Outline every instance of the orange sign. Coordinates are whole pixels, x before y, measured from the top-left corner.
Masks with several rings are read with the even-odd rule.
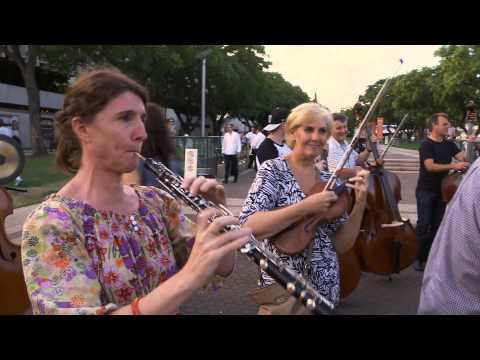
[[[377,120],[377,124],[375,133],[377,138],[377,139],[382,140],[383,138],[383,132],[384,118],[382,117],[378,117]]]
[[[185,149],[185,162],[184,177],[187,178],[196,177],[197,175],[197,168],[198,150],[196,149]]]

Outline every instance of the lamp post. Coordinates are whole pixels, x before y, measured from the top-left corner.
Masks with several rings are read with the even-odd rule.
[[[202,83],[201,104],[201,129],[202,137],[206,136],[205,135],[205,125],[206,105],[206,58],[205,56],[202,60]]]
[[[201,132],[203,138],[205,135],[205,129],[206,107],[206,57],[210,54],[211,50],[207,49],[195,55],[197,59],[202,59],[202,76],[201,99]]]

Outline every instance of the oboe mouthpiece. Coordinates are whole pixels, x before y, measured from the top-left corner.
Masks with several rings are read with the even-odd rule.
[[[141,159],[145,161],[146,160],[145,157],[143,157],[140,153],[136,152],[135,154]]]

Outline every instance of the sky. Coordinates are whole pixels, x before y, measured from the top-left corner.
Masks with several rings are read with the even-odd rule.
[[[383,78],[406,73],[414,69],[438,65],[440,59],[434,56],[435,51],[440,45],[265,45],[267,58],[272,64],[268,70],[281,73],[285,79],[294,85],[299,85],[312,100],[316,91],[318,102],[329,107],[331,111],[338,111],[342,108],[352,107],[357,100],[359,95],[363,94],[368,86]],[[403,65],[399,65],[401,57],[404,61]]]

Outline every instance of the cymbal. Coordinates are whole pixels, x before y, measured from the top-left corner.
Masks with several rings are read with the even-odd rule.
[[[5,185],[16,178],[23,170],[25,162],[25,159],[23,151],[20,146],[20,145],[16,140],[4,135],[0,135],[0,185]]]

